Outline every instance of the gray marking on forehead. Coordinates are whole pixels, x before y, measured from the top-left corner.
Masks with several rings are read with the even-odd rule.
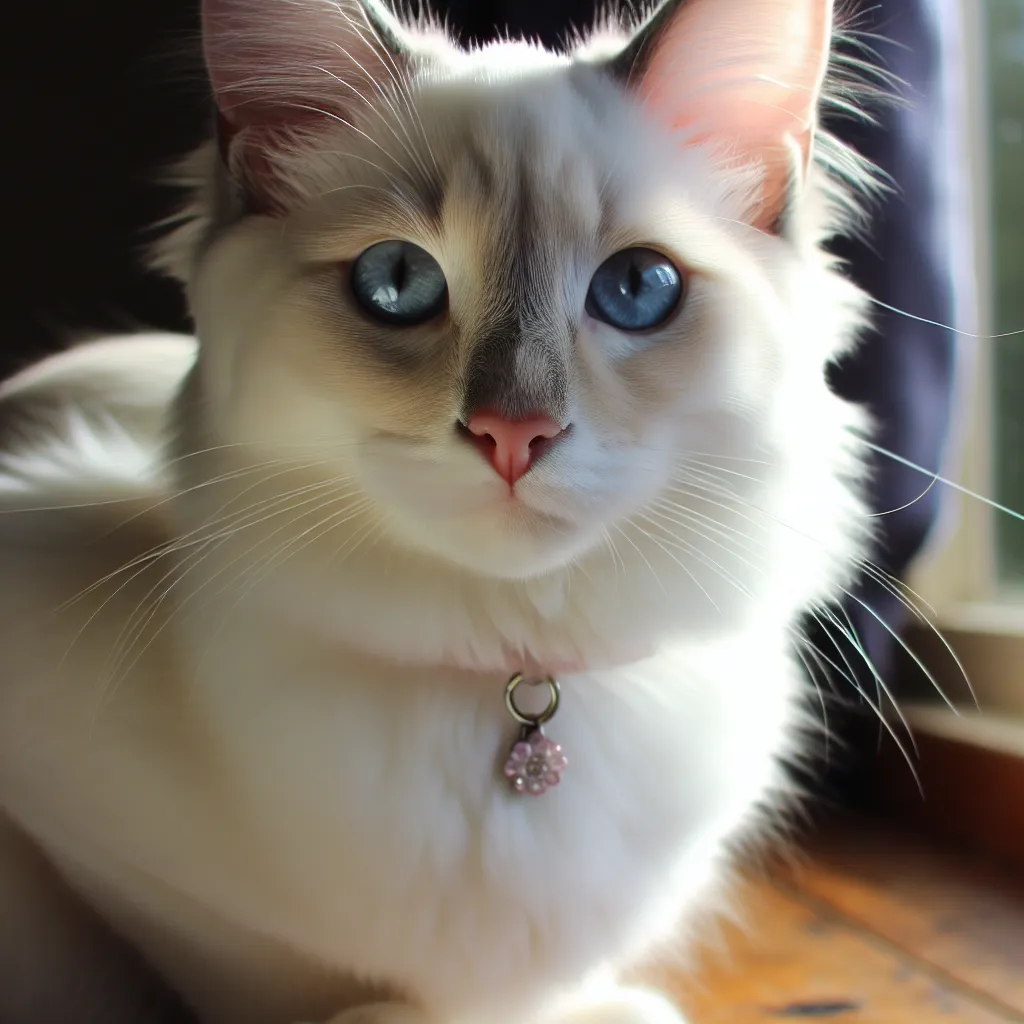
[[[498,180],[493,160],[468,132],[463,147],[464,165],[472,176],[474,183],[483,197],[493,200],[498,184]]]
[[[598,119],[606,117],[613,94],[608,87],[610,76],[604,71],[585,64],[576,64],[569,71],[566,77],[571,88],[584,105],[586,110]]]
[[[414,177],[411,183],[415,189],[421,201],[426,217],[436,225],[440,225],[443,217],[443,211],[447,187],[447,182],[439,170],[431,170],[427,172],[421,172]]]

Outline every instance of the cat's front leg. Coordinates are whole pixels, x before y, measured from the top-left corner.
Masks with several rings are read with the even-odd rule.
[[[647,989],[628,987],[611,986],[589,996],[584,1000],[566,1007],[557,1014],[544,1020],[542,1024],[686,1024],[685,1018],[671,1002],[659,993]]]
[[[537,1024],[686,1024],[685,1019],[672,1003],[659,994],[646,989],[623,987],[609,987],[544,1019]],[[427,1020],[420,1010],[406,1004],[392,1003],[379,1003],[352,1008],[333,1017],[324,1024],[427,1024]]]

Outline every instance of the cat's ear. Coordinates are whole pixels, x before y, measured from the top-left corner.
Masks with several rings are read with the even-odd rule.
[[[806,173],[812,153],[821,91],[829,60],[834,0],[666,0],[639,29],[626,47],[610,63],[610,70],[640,96],[647,107],[692,145],[714,141],[745,162],[758,163],[765,168],[762,195],[751,217],[755,226],[767,231],[779,230]]]
[[[296,131],[307,132],[339,122],[356,123],[370,104],[404,75],[411,51],[405,32],[379,0],[202,0],[202,28],[204,56],[218,115],[218,139],[225,161],[256,203],[268,202],[281,184],[273,179],[280,173],[275,164],[275,149],[285,145]]]

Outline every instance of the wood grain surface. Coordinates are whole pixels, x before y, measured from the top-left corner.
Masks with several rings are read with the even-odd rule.
[[[857,821],[832,829],[816,839],[802,856],[749,872],[735,891],[736,920],[717,926],[689,972],[664,966],[645,971],[645,978],[672,996],[687,1014],[691,1024],[762,1024],[807,1021],[846,1024],[986,1024],[1024,1021],[1024,893],[1014,880],[993,868],[937,851],[924,842]]]

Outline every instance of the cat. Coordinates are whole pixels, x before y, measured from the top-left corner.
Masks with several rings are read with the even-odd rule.
[[[870,168],[821,129],[820,111],[852,88],[828,75],[835,17],[831,0],[667,0],[630,28],[609,22],[559,55],[518,40],[460,51],[434,22],[402,22],[376,0],[203,0],[203,50],[216,109],[216,136],[179,168],[189,204],[161,239],[153,261],[186,287],[197,339],[151,334],[90,342],[34,367],[0,387],[5,441],[0,470],[0,888],[0,997],[4,1024],[51,1020],[138,1024],[177,1018],[164,988],[204,1024],[681,1024],[678,1008],[623,978],[661,950],[678,956],[725,900],[735,851],[770,828],[796,797],[785,768],[812,744],[796,627],[802,612],[828,604],[852,577],[869,538],[859,494],[866,415],[829,392],[823,368],[857,340],[865,301],[824,247],[833,235],[854,229],[873,181]]]

